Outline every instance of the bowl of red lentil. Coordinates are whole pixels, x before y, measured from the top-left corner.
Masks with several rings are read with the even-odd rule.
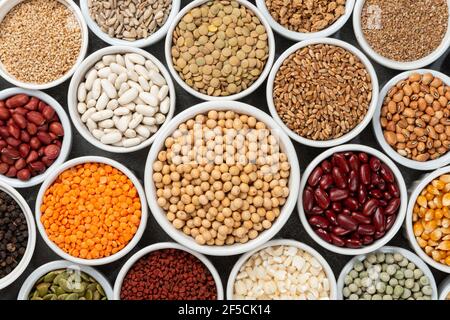
[[[94,156],[87,156],[70,160],[51,172],[42,185],[36,199],[35,215],[39,232],[47,245],[58,255],[66,260],[85,265],[102,265],[118,260],[132,250],[141,238],[146,226],[148,213],[144,189],[135,175],[127,168],[116,161],[107,158]]]
[[[438,71],[427,69],[420,69],[401,73],[390,80],[381,90],[378,105],[375,111],[372,124],[377,141],[387,155],[403,166],[417,170],[427,171],[434,170],[450,163],[450,77]]]
[[[316,38],[328,37],[339,31],[345,24],[352,14],[355,0],[320,1],[293,1],[271,0],[256,0],[257,7],[266,18],[271,26],[278,34],[294,41],[301,41]]]
[[[69,79],[84,59],[88,48],[88,28],[79,8],[74,1],[62,0],[5,0],[0,7],[0,75],[9,82],[17,86],[29,89],[40,90],[52,88]]]
[[[196,105],[179,114],[159,133],[150,150],[145,167],[145,190],[152,213],[159,225],[177,242],[203,254],[221,256],[235,255],[254,249],[271,239],[287,221],[295,206],[299,187],[300,170],[296,153],[292,142],[270,116],[255,107],[240,102],[230,101],[212,101]],[[202,151],[206,146],[206,140],[212,140],[207,144],[214,150],[207,155]],[[229,133],[234,142],[228,141],[229,147],[223,144]],[[183,141],[183,131],[189,140]],[[253,134],[264,134],[261,139]],[[238,133],[242,129],[245,134]],[[217,148],[211,145],[217,143]]]
[[[269,110],[276,123],[294,140],[305,145],[318,148],[326,148],[336,146],[347,142],[356,137],[364,130],[371,120],[377,105],[379,89],[377,75],[374,68],[368,58],[357,48],[343,41],[332,38],[323,38],[302,41],[290,47],[276,61],[269,75],[267,83],[266,94]]]
[[[407,237],[411,246],[419,257],[434,268],[443,272],[450,273],[450,166],[438,169],[429,174],[423,176],[422,180],[416,181],[410,188],[410,194],[405,223]]]
[[[123,266],[119,272],[114,285],[114,300],[223,300],[224,296],[221,279],[215,267],[205,256],[178,244],[169,242],[157,243],[146,247],[135,253]]]
[[[386,67],[398,70],[409,70],[422,68],[434,62],[442,56],[450,46],[450,21],[449,16],[450,0],[440,0],[434,1],[432,6],[427,0],[421,0],[405,3],[400,1],[392,0],[357,0],[353,12],[353,26],[357,41],[362,48],[373,60]],[[437,19],[429,19],[433,16]]]

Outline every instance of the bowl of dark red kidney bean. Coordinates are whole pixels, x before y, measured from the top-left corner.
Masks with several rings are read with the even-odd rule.
[[[307,168],[302,178],[298,203],[298,209],[301,221],[308,234],[321,246],[333,252],[346,255],[359,255],[374,251],[383,246],[392,239],[400,228],[406,215],[407,191],[404,180],[400,171],[390,159],[378,150],[362,145],[342,145],[328,150],[319,155]]]
[[[0,92],[0,181],[17,188],[24,188],[33,186],[43,182],[52,167],[56,167],[65,161],[71,149],[72,137],[70,122],[64,110],[56,100],[41,91],[28,90],[17,88],[10,88]]]
[[[0,290],[6,287],[15,281],[26,269],[34,253],[36,238],[36,231],[34,219],[31,211],[26,201],[15,189],[5,183],[0,181]]]

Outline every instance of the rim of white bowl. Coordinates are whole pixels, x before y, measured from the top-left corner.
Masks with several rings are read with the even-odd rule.
[[[49,167],[43,173],[33,177],[27,181],[22,181],[17,178],[11,178],[4,175],[0,175],[0,182],[10,185],[16,188],[26,188],[38,185],[44,181],[50,174],[53,169],[61,165],[67,158],[71,150],[72,144],[72,132],[70,120],[62,106],[53,98],[49,95],[41,91],[18,88],[9,88],[4,90],[0,91],[0,100],[6,99],[17,94],[26,94],[32,97],[35,97],[45,102],[55,110],[59,118],[64,130],[64,136],[62,140],[62,144],[60,154],[53,164]]]
[[[361,25],[361,14],[366,0],[356,0],[356,1],[353,13],[353,27],[356,38],[359,44],[366,53],[374,60],[385,67],[396,70],[409,70],[422,68],[434,62],[442,56],[450,46],[450,0],[447,0],[447,7],[449,14],[448,24],[446,33],[440,45],[430,54],[418,60],[407,62],[396,61],[385,57],[376,52],[365,39]]]
[[[92,266],[103,265],[113,262],[121,258],[127,254],[137,245],[141,238],[146,227],[148,215],[147,203],[146,201],[145,192],[139,180],[127,167],[116,161],[105,157],[95,156],[85,156],[69,160],[57,168],[55,168],[42,184],[37,195],[35,209],[35,216],[38,231],[48,247],[60,257],[73,263]],[[50,240],[40,219],[41,217],[41,213],[40,208],[42,203],[42,199],[46,191],[53,183],[62,172],[77,165],[85,163],[101,163],[109,165],[119,170],[131,180],[138,192],[141,204],[141,218],[139,226],[135,234],[125,247],[116,253],[109,256],[97,259],[85,259],[74,257],[67,253],[57,246],[54,242]]]
[[[16,86],[32,90],[42,90],[52,88],[57,86],[69,79],[78,68],[84,59],[87,53],[89,37],[88,32],[88,28],[81,12],[79,8],[73,0],[56,0],[66,6],[74,15],[76,17],[81,29],[81,45],[78,57],[72,68],[61,77],[53,81],[42,84],[22,82],[11,75],[9,73],[0,61],[0,76],[10,83]],[[0,7],[0,20],[1,22],[8,12],[14,7],[25,0],[10,0],[8,1],[3,1],[3,3]]]
[[[319,148],[324,148],[333,147],[347,142],[358,136],[367,126],[370,122],[375,111],[378,101],[379,87],[377,75],[373,66],[367,57],[359,49],[344,41],[332,38],[321,38],[319,39],[312,39],[303,41],[295,44],[286,50],[276,61],[269,75],[267,83],[266,94],[267,101],[270,112],[273,118],[282,129],[294,140],[304,145]],[[274,104],[273,93],[274,81],[279,69],[285,60],[292,54],[302,48],[317,44],[327,44],[340,47],[352,53],[359,58],[364,65],[371,78],[372,88],[372,98],[366,114],[363,120],[349,132],[339,138],[322,141],[308,139],[297,134],[286,125],[280,117]]]
[[[335,276],[330,266],[323,256],[316,250],[310,246],[304,243],[295,240],[287,239],[278,239],[270,241],[259,247],[241,256],[234,266],[230,273],[227,284],[226,294],[228,300],[234,300],[234,285],[237,276],[244,263],[246,263],[250,257],[262,250],[269,247],[278,246],[290,246],[295,247],[304,251],[310,254],[319,261],[323,268],[326,274],[330,284],[330,300],[337,300],[337,284]]]
[[[171,46],[172,48],[172,35],[176,27],[180,21],[188,11],[212,0],[194,0],[182,9],[177,15],[169,29],[165,41],[165,57],[168,68],[172,76],[179,85],[186,91],[197,98],[208,101],[221,101],[238,100],[250,94],[260,87],[268,76],[275,58],[275,39],[270,25],[262,13],[251,3],[245,0],[234,0],[236,1],[254,13],[265,27],[268,37],[269,55],[264,68],[263,71],[255,82],[246,89],[236,94],[217,97],[204,94],[192,88],[183,81],[176,70],[174,68],[172,61]]]
[[[396,76],[387,82],[387,83],[381,90],[377,106],[374,114],[372,123],[376,138],[379,144],[387,155],[399,164],[412,169],[425,171],[434,170],[450,163],[450,151],[435,160],[431,160],[424,162],[416,161],[402,156],[387,143],[382,130],[380,122],[381,109],[389,90],[402,80],[407,79],[411,74],[416,73],[422,74],[429,73],[433,74],[433,76],[440,78],[445,84],[450,85],[450,77],[440,72],[429,69],[421,69],[417,70],[407,71]]]
[[[64,260],[58,260],[49,262],[41,266],[32,272],[25,281],[22,286],[19,292],[17,300],[29,300],[28,297],[32,289],[38,280],[43,276],[50,272],[62,269],[69,269],[78,270],[87,274],[92,277],[100,284],[103,289],[108,300],[113,300],[113,292],[112,288],[110,284],[103,274],[91,267],[79,264]]]
[[[284,226],[295,207],[297,194],[299,189],[299,185],[300,169],[296,152],[292,143],[283,131],[278,126],[268,114],[250,105],[241,102],[231,101],[210,101],[195,105],[184,111],[173,118],[169,126],[165,127],[158,135],[149,152],[145,166],[145,177],[144,182],[148,203],[152,213],[157,222],[168,235],[177,242],[203,254],[217,256],[229,256],[243,253],[252,250],[270,240]],[[152,180],[153,172],[153,164],[167,137],[182,123],[193,118],[199,114],[204,114],[211,110],[215,110],[219,111],[230,110],[238,113],[250,115],[263,122],[271,129],[272,134],[279,138],[281,149],[288,157],[290,165],[290,172],[289,187],[290,193],[279,215],[270,228],[260,233],[255,239],[251,240],[244,244],[238,244],[219,246],[199,245],[191,236],[185,235],[182,231],[175,229],[171,222],[167,219],[166,214],[157,203],[155,186]]]
[[[450,174],[450,165],[436,170],[431,173],[427,174],[423,176],[421,181],[415,186],[413,185],[413,190],[409,198],[408,206],[405,220],[406,232],[408,240],[411,246],[419,257],[434,268],[441,271],[446,273],[450,273],[450,266],[447,266],[436,261],[426,254],[425,252],[419,245],[414,234],[413,227],[412,217],[414,206],[418,197],[423,189],[434,179],[439,177],[444,174]]]
[[[449,296],[450,292],[450,276],[447,276],[441,284],[440,283],[439,290],[439,300],[446,300],[448,294]]]
[[[108,33],[103,32],[96,22],[91,17],[87,3],[87,1],[80,1],[80,5],[81,11],[90,30],[99,38],[105,42],[111,45],[116,46],[127,46],[141,48],[149,46],[157,42],[163,38],[166,34],[173,20],[176,16],[180,8],[181,0],[172,0],[172,7],[167,19],[163,25],[152,34],[146,38],[133,41],[128,41],[112,37],[107,34]]]
[[[406,212],[408,195],[405,183],[401,172],[392,160],[381,152],[373,148],[364,145],[352,144],[338,146],[327,150],[318,156],[309,164],[304,173],[301,180],[300,190],[297,207],[301,222],[304,228],[312,239],[322,247],[334,253],[345,255],[359,255],[368,253],[374,251],[387,244],[397,233],[400,229],[405,218]],[[364,152],[377,157],[381,161],[389,167],[393,173],[400,191],[400,196],[401,204],[399,208],[395,223],[386,233],[382,238],[375,240],[372,244],[358,248],[353,248],[339,247],[329,243],[324,240],[314,232],[307,219],[303,207],[303,194],[309,177],[313,170],[324,160],[338,152],[345,152],[348,151]]]
[[[413,263],[428,277],[433,291],[432,296],[432,300],[436,300],[438,295],[437,287],[434,276],[428,266],[416,255],[412,252],[406,249],[394,246],[385,246],[366,254],[362,254],[352,258],[344,267],[341,272],[338,278],[337,285],[337,300],[343,300],[343,296],[342,292],[344,287],[344,283],[345,277],[352,269],[355,263],[359,261],[363,261],[369,254],[378,253],[399,253]]]
[[[25,199],[20,195],[21,194],[9,185],[3,182],[0,182],[0,190],[5,192],[14,199],[17,203],[25,216],[28,230],[28,238],[25,252],[21,259],[19,263],[9,274],[2,278],[0,278],[0,290],[6,287],[15,281],[26,269],[33,255],[35,249],[36,237],[36,229],[33,215],[29,206]]]
[[[332,24],[326,28],[320,31],[314,32],[305,33],[293,31],[283,26],[277,21],[271,15],[264,0],[256,0],[256,4],[258,8],[264,16],[268,21],[274,31],[280,35],[291,40],[296,41],[300,41],[331,36],[337,32],[343,27],[350,17],[353,11],[355,0],[346,0],[345,13],[340,17]]]
[[[113,296],[114,300],[120,300],[120,295],[123,282],[124,279],[130,269],[138,260],[152,252],[167,249],[172,249],[181,250],[186,252],[194,256],[202,262],[207,268],[213,277],[216,285],[217,295],[217,300],[224,300],[224,295],[222,282],[219,274],[217,270],[207,257],[197,252],[183,246],[177,243],[169,242],[162,242],[150,245],[143,248],[131,256],[125,263],[120,270],[118,275],[114,284],[113,292]]]
[[[176,102],[176,96],[175,87],[169,73],[164,65],[154,56],[148,52],[140,48],[121,46],[110,46],[98,50],[94,52],[86,58],[74,74],[70,83],[67,97],[69,114],[75,127],[85,140],[97,148],[114,153],[128,153],[137,151],[145,148],[152,144],[158,132],[168,124],[174,115]],[[146,140],[136,146],[128,148],[109,145],[104,144],[93,136],[82,121],[77,109],[78,100],[77,95],[77,91],[80,84],[83,81],[86,74],[97,62],[101,61],[103,56],[113,54],[125,54],[128,53],[136,53],[143,56],[147,59],[152,61],[158,68],[162,76],[164,77],[169,88],[170,106],[164,123],[159,127],[157,132],[153,134]]]

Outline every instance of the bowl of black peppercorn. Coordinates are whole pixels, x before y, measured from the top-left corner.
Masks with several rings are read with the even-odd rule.
[[[8,185],[0,183],[0,290],[11,284],[24,272],[30,261],[34,251],[36,239],[36,231],[34,219],[30,208],[24,198],[14,189]]]

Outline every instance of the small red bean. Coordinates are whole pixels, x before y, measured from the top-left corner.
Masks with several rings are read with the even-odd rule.
[[[27,104],[23,106],[25,107],[24,108],[28,110],[33,111],[37,110],[39,102],[39,101],[40,100],[35,97],[31,97],[31,98]]]
[[[27,125],[27,121],[25,117],[23,115],[16,113],[12,115],[12,118],[17,126],[21,129],[25,129]]]
[[[9,169],[9,165],[5,163],[0,163],[0,174],[5,174],[7,173]]]
[[[23,181],[28,181],[31,177],[31,173],[29,169],[25,168],[17,172],[17,178]]]
[[[16,108],[21,107],[27,104],[30,99],[30,98],[28,95],[24,94],[18,94],[16,95],[11,97],[7,99],[5,104],[7,108],[11,109],[15,109]]]

